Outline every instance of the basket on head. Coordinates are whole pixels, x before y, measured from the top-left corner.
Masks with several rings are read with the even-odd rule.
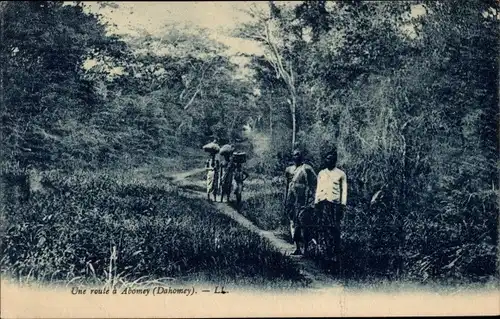
[[[224,155],[222,156],[228,155],[232,155],[234,151],[233,145],[227,144],[220,148],[219,154]]]
[[[219,145],[213,142],[212,142],[203,146],[203,150],[206,152],[211,153],[211,154],[218,153],[220,149]]]
[[[233,161],[236,163],[245,163],[247,159],[246,154],[245,152],[235,152],[233,155]]]

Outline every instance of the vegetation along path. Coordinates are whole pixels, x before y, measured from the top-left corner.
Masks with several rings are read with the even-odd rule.
[[[295,257],[291,255],[295,248],[295,246],[278,237],[271,231],[266,231],[261,229],[226,203],[215,202],[215,204],[219,212],[228,216],[244,227],[266,239],[279,251],[285,256],[292,259],[308,282],[308,286],[313,289],[334,288],[342,289],[340,281],[326,274],[313,263],[313,261],[300,257]],[[205,169],[195,169],[193,170],[174,174],[170,176],[170,180],[184,190],[188,192],[188,196],[205,197],[206,195],[196,182],[187,180],[187,178],[193,175],[198,174]]]

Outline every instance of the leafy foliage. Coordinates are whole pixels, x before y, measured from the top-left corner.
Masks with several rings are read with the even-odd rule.
[[[84,13],[82,6],[66,6],[59,2],[37,1],[39,2],[14,2],[5,4],[1,12],[2,26],[0,54],[2,69],[2,133],[6,159],[17,162],[24,167],[29,164],[43,167],[52,162],[57,162],[63,154],[68,152],[75,157],[80,157],[65,140],[70,133],[64,130],[69,121],[76,120],[83,124],[87,122],[93,112],[98,109],[102,101],[96,93],[93,83],[83,78],[83,63],[86,58],[96,55],[119,56],[124,44],[114,36],[107,36],[105,27],[96,16]]]

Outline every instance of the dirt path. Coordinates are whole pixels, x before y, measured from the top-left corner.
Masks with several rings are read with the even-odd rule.
[[[291,256],[296,246],[278,237],[271,231],[265,231],[256,226],[252,222],[225,203],[216,202],[214,204],[221,213],[228,216],[237,222],[242,226],[250,230],[269,241],[273,247],[274,247],[284,255],[290,257],[294,262],[303,275],[309,283],[309,288],[317,289],[337,287],[341,289],[340,281],[326,274],[322,271],[310,260],[300,257]],[[206,194],[201,191],[199,183],[186,180],[189,176],[201,173],[205,169],[197,169],[186,172],[175,174],[170,177],[172,182],[179,186],[186,191],[186,195],[201,198],[206,198]]]

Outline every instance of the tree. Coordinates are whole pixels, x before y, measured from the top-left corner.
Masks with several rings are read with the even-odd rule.
[[[236,66],[225,53],[226,47],[215,41],[211,40],[205,30],[171,25],[166,25],[160,33],[153,35],[145,32],[134,38],[126,39],[130,47],[130,55],[122,63],[123,74],[115,78],[110,85],[116,90],[122,91],[119,99],[143,101],[146,105],[133,107],[143,111],[150,107],[157,109],[154,113],[163,119],[163,124],[158,124],[172,136],[172,140],[186,147],[199,147],[215,136],[226,142],[232,141],[236,138],[252,107],[251,94],[246,83],[236,77],[237,71]],[[172,152],[175,147],[170,147]]]
[[[297,124],[297,101],[296,78],[294,67],[293,60],[287,56],[287,39],[284,38],[285,34],[281,28],[283,24],[282,19],[284,14],[271,0],[269,3],[269,14],[257,9],[250,11],[251,16],[256,20],[255,24],[245,27],[240,30],[240,36],[256,40],[264,44],[267,50],[265,56],[266,60],[273,68],[276,74],[276,78],[283,81],[287,88],[289,96],[287,100],[291,117],[292,127],[292,139],[291,144],[293,148],[296,144]]]
[[[116,56],[123,48],[123,44],[115,37],[106,35],[106,27],[97,16],[85,13],[82,4],[74,5],[65,5],[61,2],[40,1],[36,2],[9,2],[2,6],[1,14],[2,30],[1,34],[0,57],[2,68],[2,111],[2,126],[1,130],[5,160],[17,162],[23,167],[28,165],[41,166],[51,165],[61,153],[61,125],[68,119],[88,120],[91,115],[101,103],[92,82],[84,78],[85,71],[82,67],[86,58],[96,55]]]

